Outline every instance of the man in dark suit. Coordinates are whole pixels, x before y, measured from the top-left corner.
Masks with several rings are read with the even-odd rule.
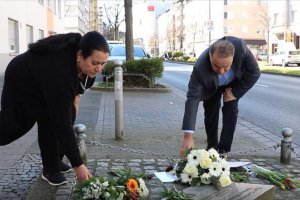
[[[253,55],[243,40],[235,37],[223,37],[215,42],[201,54],[194,66],[189,83],[182,128],[184,135],[179,154],[180,152],[181,156],[185,148],[192,148],[194,144],[192,135],[195,129],[196,119],[199,102],[203,100],[205,126],[207,137],[207,149],[213,148],[219,151],[219,153],[225,153],[230,152],[238,115],[238,101],[256,82],[260,75],[259,67]],[[223,125],[219,142],[218,133],[219,112],[221,105],[221,101],[223,95],[223,104],[222,108],[223,118]]]

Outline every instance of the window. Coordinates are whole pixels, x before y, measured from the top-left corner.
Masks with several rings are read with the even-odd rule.
[[[224,5],[227,5],[228,4],[227,0],[224,0]]]
[[[295,21],[295,17],[296,11],[294,9],[291,13],[291,21],[289,22],[294,23]]]
[[[60,19],[62,16],[61,2],[61,0],[58,0],[57,5],[58,3],[58,15]]]
[[[44,30],[39,29],[39,39],[40,39],[44,38]]]
[[[244,33],[248,33],[248,26],[242,26],[242,32]]]
[[[246,12],[245,11],[242,15],[242,18],[245,20],[249,19],[248,18],[248,16]]]
[[[224,19],[227,19],[228,17],[228,13],[226,12],[224,12]]]
[[[8,32],[9,48],[9,52],[12,53],[17,53],[19,52],[19,48],[18,33],[18,22],[14,20],[10,19],[8,19]]]
[[[228,32],[228,27],[226,26],[224,26],[224,34],[227,34]]]
[[[278,16],[279,14],[278,13],[274,13],[274,25],[277,25],[278,23]]]
[[[56,13],[56,0],[48,0],[48,9],[54,13]]]
[[[33,43],[33,27],[29,25],[26,25],[26,44],[29,45],[31,43]]]

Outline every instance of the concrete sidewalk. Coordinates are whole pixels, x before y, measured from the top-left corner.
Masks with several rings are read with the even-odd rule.
[[[115,141],[114,120],[114,94],[110,92],[91,91],[82,96],[77,122],[87,125],[87,136],[94,144],[88,145],[88,167],[94,176],[102,175],[107,176],[107,170],[111,168],[118,168],[129,167],[136,171],[142,171],[148,173],[152,173],[156,171],[163,171],[168,165],[167,157],[177,158],[178,150],[182,137],[181,126],[184,109],[185,94],[173,88],[171,93],[140,93],[128,92],[124,93],[124,141]],[[73,173],[67,174],[69,183],[60,187],[52,187],[40,178],[41,172],[39,151],[34,130],[24,137],[35,141],[18,159],[14,164],[1,171],[0,186],[0,199],[46,199],[71,199],[73,186],[75,182]],[[282,138],[239,117],[231,153],[228,158],[232,160],[249,161],[267,168],[287,172],[300,179],[300,163],[299,158],[293,158],[291,165],[284,165],[279,162],[279,149],[275,150],[271,147],[280,143]],[[199,109],[196,132],[194,136],[196,148],[206,148],[206,138],[204,130],[202,113]],[[150,189],[150,199],[159,199],[159,193],[164,190],[164,185],[156,179],[147,182]],[[299,189],[292,191],[281,191],[276,188],[276,199],[296,199],[300,193]],[[268,182],[254,177],[250,182],[268,184]],[[300,146],[294,146],[296,152],[300,152]],[[5,152],[1,146],[0,153]]]

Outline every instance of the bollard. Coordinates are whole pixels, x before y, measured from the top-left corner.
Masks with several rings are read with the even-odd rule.
[[[291,159],[291,155],[292,149],[291,151],[292,139],[292,129],[288,128],[284,128],[282,131],[282,134],[284,138],[285,139],[281,140],[281,153],[280,162],[286,164],[290,164]]]
[[[77,143],[79,148],[81,158],[85,165],[86,163],[87,165],[87,150],[85,138],[86,138],[85,131],[86,133],[86,126],[82,124],[77,124],[73,126],[73,129],[75,133]]]
[[[121,67],[122,65],[122,61],[117,61],[115,62],[117,66],[116,68],[115,66],[114,73],[115,87],[114,85],[115,93],[115,139],[118,140],[122,140],[123,138],[123,131],[124,127],[123,122],[123,72]]]

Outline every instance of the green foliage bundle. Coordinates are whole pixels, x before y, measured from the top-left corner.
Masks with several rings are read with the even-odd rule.
[[[150,80],[152,85],[154,85],[157,79],[162,77],[163,71],[163,61],[159,58],[152,58],[148,59],[144,59],[128,61],[124,62],[122,66],[124,72],[126,73],[139,74],[143,74],[147,76]],[[113,74],[116,64],[112,61],[108,61],[105,67],[104,72],[105,75],[109,75]]]

